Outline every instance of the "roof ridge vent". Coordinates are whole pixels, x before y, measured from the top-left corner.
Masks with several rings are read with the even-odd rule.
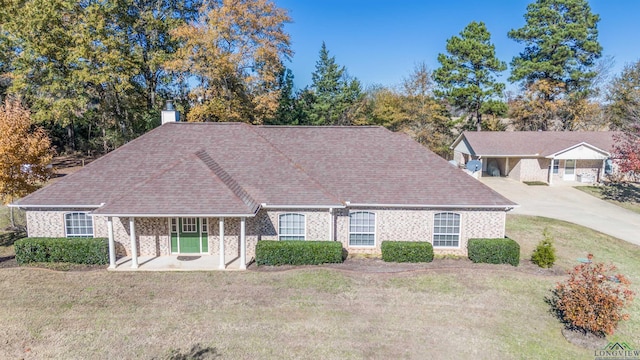
[[[260,204],[251,197],[247,191],[238,184],[236,180],[221,167],[205,150],[199,150],[195,154],[222,182],[240,199],[255,212]]]

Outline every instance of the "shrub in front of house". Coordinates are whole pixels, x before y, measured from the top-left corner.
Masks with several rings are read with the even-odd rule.
[[[559,282],[553,290],[551,296],[545,299],[551,306],[553,313],[571,329],[577,329],[595,334],[599,336],[612,335],[621,320],[628,320],[630,315],[622,310],[630,306],[635,294],[631,289],[631,282],[623,275],[618,273],[615,266],[602,263],[592,263],[592,254],[588,258],[590,262],[577,265],[569,274],[569,278],[563,282]]]
[[[105,238],[24,238],[14,242],[14,247],[16,256],[16,260],[20,265],[37,262],[66,263],[89,264],[108,264],[108,240]]]
[[[272,241],[263,240],[256,244],[255,255],[256,265],[314,265],[326,263],[341,263],[343,260],[343,250],[341,242],[331,241],[302,241],[304,240]]]
[[[386,262],[431,262],[434,256],[432,244],[428,242],[391,241],[383,241],[381,244],[382,259]]]
[[[553,266],[556,260],[555,248],[553,244],[553,239],[550,234],[547,228],[544,228],[543,235],[544,239],[539,242],[532,255],[531,261],[537,265],[542,268],[549,268]]]
[[[520,247],[518,243],[511,239],[507,238],[494,238],[492,239],[470,239],[468,242],[468,256],[471,261],[475,263],[484,263],[499,264],[503,263],[510,264],[514,266],[518,266],[520,259]]]

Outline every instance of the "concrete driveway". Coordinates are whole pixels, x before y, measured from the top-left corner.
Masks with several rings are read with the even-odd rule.
[[[547,186],[530,186],[508,178],[492,177],[482,177],[481,181],[509,199],[521,205],[511,212],[515,214],[534,215],[558,219],[578,224],[627,241],[640,246],[640,215],[596,198],[573,188],[572,185],[579,185],[578,183]]]

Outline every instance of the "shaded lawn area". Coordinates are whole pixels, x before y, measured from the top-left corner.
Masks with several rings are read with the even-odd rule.
[[[637,213],[640,213],[640,185],[632,183],[615,183],[605,186],[576,186],[575,188],[596,197]]]
[[[434,260],[434,266],[420,271],[397,273],[370,273],[311,267],[282,271],[254,272],[162,272],[128,273],[103,271],[64,272],[27,268],[0,269],[0,341],[0,358],[132,358],[141,359],[164,358],[174,350],[185,352],[197,344],[214,350],[224,359],[273,359],[290,358],[313,359],[404,359],[449,358],[509,359],[590,358],[594,353],[569,344],[561,335],[561,324],[549,314],[544,298],[556,282],[565,278],[554,272],[526,270],[527,266],[471,264],[468,260]],[[613,262],[632,280],[636,291],[640,282],[640,248],[579,226],[549,219],[509,215],[506,233],[521,244],[523,260],[527,259],[546,226],[555,240],[560,258],[559,267],[568,268],[576,264],[575,258],[594,252],[597,260]],[[633,305],[631,321],[623,322],[613,341],[625,341],[635,348],[640,346],[640,307]],[[436,267],[437,261],[456,262],[461,266]]]

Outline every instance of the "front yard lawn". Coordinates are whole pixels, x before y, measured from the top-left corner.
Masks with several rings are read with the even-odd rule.
[[[575,188],[591,195],[640,214],[640,185],[631,183],[617,183],[619,184],[614,184],[599,186],[578,186]]]
[[[212,358],[218,353],[222,359],[258,358],[263,359],[299,358],[304,359],[388,359],[449,358],[510,359],[591,358],[594,352],[568,344],[561,334],[561,325],[549,312],[544,298],[555,283],[566,278],[559,269],[538,270],[525,263],[547,226],[555,239],[560,268],[568,269],[589,252],[595,254],[597,260],[612,262],[632,280],[635,292],[640,290],[640,248],[579,226],[543,218],[508,215],[507,236],[520,242],[523,262],[518,268],[507,265],[472,264],[467,260],[437,259],[423,270],[395,273],[377,273],[341,270],[328,267],[306,267],[281,271],[211,272],[109,272],[102,270],[79,272],[63,272],[30,268],[0,268],[0,340],[0,358],[105,358],[136,359],[166,358],[171,354],[188,352],[195,347],[207,349]],[[635,348],[640,347],[640,306],[631,307],[631,319],[623,323],[612,341],[624,341]],[[436,267],[439,261],[449,266]]]

